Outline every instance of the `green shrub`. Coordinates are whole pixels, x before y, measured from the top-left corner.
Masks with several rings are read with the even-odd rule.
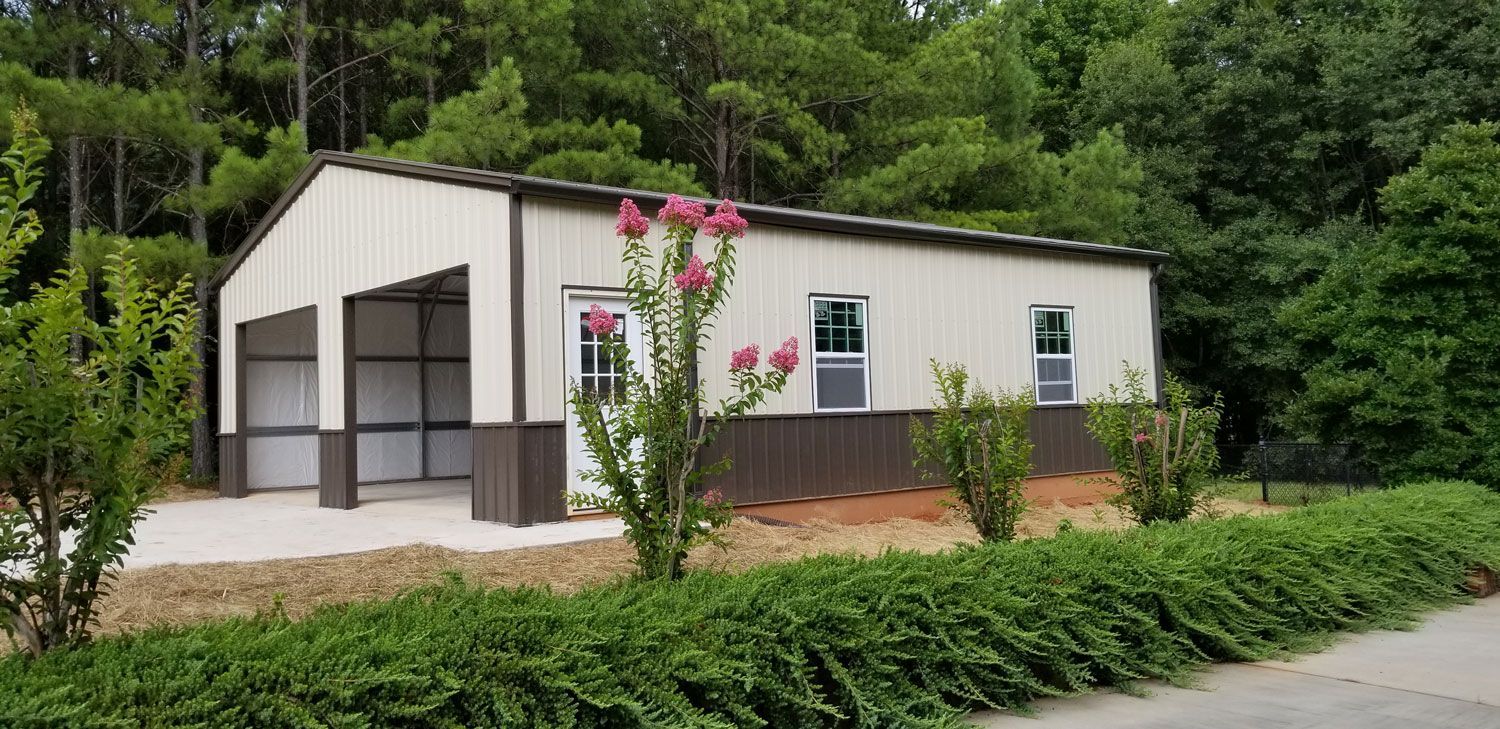
[[[940,478],[952,488],[957,504],[985,541],[1002,541],[1014,538],[1016,524],[1028,505],[1024,495],[1026,477],[1031,470],[1030,455],[1034,447],[1029,438],[1029,417],[1034,401],[1031,391],[987,390],[976,383],[971,387],[970,377],[963,365],[943,365],[934,360],[930,364],[938,394],[930,429],[914,416],[909,427],[918,467],[924,469],[928,478]]]
[[[1500,496],[1470,484],[1431,484],[1354,497],[1277,516],[1152,525],[1117,534],[1074,531],[1052,539],[990,544],[933,556],[894,552],[877,558],[823,557],[730,575],[691,573],[678,582],[636,581],[560,596],[537,590],[481,590],[455,585],[419,591],[393,600],[325,609],[300,623],[271,617],[99,640],[89,648],[0,663],[0,725],[389,726],[924,726],[948,724],[961,711],[982,706],[1016,706],[1033,698],[1151,677],[1177,677],[1205,661],[1253,659],[1318,643],[1332,631],[1401,624],[1424,610],[1461,600],[1466,568],[1476,563],[1500,565]]]
[[[156,290],[148,284],[129,248],[115,248],[98,270],[103,316],[96,320],[83,302],[93,283],[75,260],[25,292],[11,290],[20,264],[43,233],[37,214],[28,207],[41,182],[40,169],[49,144],[36,133],[37,119],[23,107],[13,115],[14,141],[0,162],[0,282],[0,505],[0,550],[0,628],[32,654],[87,642],[95,621],[96,602],[106,594],[156,483],[151,474],[153,450],[182,436],[197,411],[188,400],[188,386],[197,361],[192,349],[196,318],[189,279]]]
[[[1192,515],[1210,495],[1208,490],[1215,482],[1218,460],[1215,438],[1222,413],[1222,400],[1217,392],[1207,406],[1195,407],[1186,386],[1169,373],[1163,378],[1163,404],[1155,404],[1146,387],[1146,371],[1125,364],[1123,373],[1124,387],[1111,385],[1106,396],[1088,401],[1086,426],[1108,453],[1116,475],[1101,479],[1119,491],[1109,500],[1143,525],[1159,521],[1181,521]]]

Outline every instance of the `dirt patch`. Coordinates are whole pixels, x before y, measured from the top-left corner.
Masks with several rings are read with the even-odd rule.
[[[101,620],[103,633],[128,631],[159,624],[180,625],[226,617],[252,615],[279,602],[290,617],[302,617],[321,604],[389,597],[410,588],[440,581],[445,573],[461,574],[465,580],[491,587],[546,584],[563,593],[630,574],[633,553],[623,539],[608,539],[585,543],[490,552],[468,552],[427,545],[414,545],[347,555],[252,562],[161,566],[124,571],[103,606]],[[935,522],[899,519],[856,526],[814,521],[799,527],[776,526],[739,518],[723,534],[729,549],[706,545],[694,550],[688,564],[693,569],[740,571],[757,565],[824,553],[852,553],[874,556],[889,548],[934,552],[976,540],[971,526],[950,515]],[[1082,529],[1119,530],[1129,524],[1113,507],[1056,505],[1032,508],[1018,528],[1023,538],[1052,536],[1063,519]],[[1240,502],[1220,502],[1220,513],[1263,513],[1279,509]]]

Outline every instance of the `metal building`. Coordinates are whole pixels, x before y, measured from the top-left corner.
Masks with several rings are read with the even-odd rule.
[[[469,478],[473,518],[522,525],[569,518],[564,491],[593,487],[575,477],[584,457],[564,403],[569,380],[604,376],[579,319],[592,302],[620,312],[624,270],[613,229],[619,198],[629,196],[650,216],[666,197],[660,194],[320,151],[215,277],[219,325],[221,493],[238,497],[259,489],[316,487],[322,506],[354,508],[361,484]],[[743,204],[751,229],[741,244],[735,291],[702,364],[711,399],[724,384],[729,348],[754,342],[769,350],[790,334],[801,340],[803,368],[757,414],[729,424],[715,449],[731,455],[736,466],[716,484],[738,505],[795,504],[921,489],[906,436],[909,419],[931,407],[930,358],[963,363],[988,386],[1035,387],[1039,402],[1033,418],[1034,478],[1106,471],[1108,460],[1083,428],[1083,402],[1118,380],[1123,362],[1161,372],[1155,281],[1166,254],[1126,248]]]

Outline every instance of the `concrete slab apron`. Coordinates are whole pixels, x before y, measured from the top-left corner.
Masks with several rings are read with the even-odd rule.
[[[228,499],[162,504],[136,528],[136,544],[124,561],[126,568],[174,563],[185,564],[230,561],[247,561],[342,554],[420,543],[474,551],[484,551],[560,544],[618,536],[624,527],[615,519],[515,527],[432,514],[416,508],[408,515],[394,509],[356,509],[345,511],[254,497],[240,500]]]
[[[1153,682],[1150,697],[1141,698],[1110,692],[1038,702],[1034,719],[994,711],[975,714],[971,719],[982,727],[1033,727],[1059,729],[1098,727],[1181,729],[1207,727],[1273,729],[1500,729],[1500,662],[1496,661],[1500,624],[1500,597],[1432,615],[1417,631],[1381,631],[1352,636],[1324,652],[1288,662],[1216,665],[1200,675],[1205,690],[1181,689]]]

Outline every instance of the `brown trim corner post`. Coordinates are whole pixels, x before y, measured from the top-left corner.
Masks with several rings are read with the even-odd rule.
[[[1150,297],[1155,384],[1156,388],[1158,405],[1165,404],[1165,374],[1159,298],[1159,280],[1166,267],[1166,263],[1153,263],[1151,267],[1150,282]]]
[[[219,452],[220,463],[219,468],[220,496],[224,498],[245,498],[248,494],[248,441],[246,436],[247,420],[246,324],[235,324],[234,335],[234,380],[231,395],[234,405],[234,432],[220,435]]]
[[[565,520],[568,515],[564,495],[567,488],[565,431],[563,423],[554,421],[531,421],[523,423],[476,423],[471,427],[474,460],[472,474],[473,504],[472,519],[518,526]]]
[[[357,477],[357,431],[355,298],[347,297],[342,300],[342,346],[339,366],[343,367],[343,428],[335,430],[320,430],[318,436],[319,460],[319,507],[354,509],[358,502]]]
[[[518,526],[565,520],[568,512],[563,498],[567,487],[565,430],[562,421],[528,421],[526,363],[527,332],[524,314],[525,280],[523,197],[514,191],[510,197],[508,242],[511,334],[512,421],[497,423],[471,422],[472,464],[471,473],[472,519]]]

